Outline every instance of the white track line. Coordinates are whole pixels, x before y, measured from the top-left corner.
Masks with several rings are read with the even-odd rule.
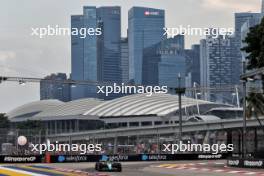
[[[244,175],[256,175],[258,173],[256,172],[248,172],[244,173]]]
[[[226,172],[232,174],[236,173],[240,173],[244,171],[237,171],[236,170],[232,171]]]
[[[226,170],[219,169],[217,170],[213,170],[213,172],[224,172]]]
[[[207,163],[197,163],[200,165],[207,165]]]
[[[188,170],[195,170],[199,169],[194,167],[192,168],[188,168]]]

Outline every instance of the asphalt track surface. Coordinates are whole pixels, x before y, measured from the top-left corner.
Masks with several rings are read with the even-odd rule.
[[[94,167],[95,163],[68,163],[46,164],[20,164],[0,165],[0,176],[85,176],[83,175],[90,176],[195,176],[230,176],[243,175],[264,176],[264,169],[249,169],[233,168],[227,167],[224,160],[219,161],[193,161],[153,162],[122,162],[123,170],[121,173],[115,172],[99,172],[95,171]]]

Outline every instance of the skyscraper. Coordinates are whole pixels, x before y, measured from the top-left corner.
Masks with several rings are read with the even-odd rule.
[[[191,74],[191,86],[195,83],[200,84],[200,45],[192,45],[192,48],[190,49],[186,49],[184,53],[186,58],[186,72]]]
[[[249,23],[249,26],[253,26],[258,24],[260,21],[263,15],[260,13],[252,13],[249,12],[245,13],[235,13],[235,36],[240,42],[241,38],[241,28],[245,22]]]
[[[98,65],[98,79],[99,81],[108,82],[114,82],[118,83],[121,82],[120,50],[121,30],[121,15],[120,17],[121,10],[119,6],[115,6],[111,7],[101,7],[97,8],[97,17],[98,25],[102,30],[102,35],[99,35],[97,39]]]
[[[96,35],[87,35],[87,37],[83,38],[79,35],[71,35],[71,61],[72,59],[71,66],[72,66],[71,71],[71,79],[76,80],[85,80],[96,81],[98,80],[97,75],[97,39]],[[71,27],[79,29],[84,28],[88,29],[89,28],[97,28],[96,7],[88,6],[83,7],[83,15],[75,15],[71,17]],[[75,85],[71,90],[72,99],[77,99],[87,97],[96,97],[96,86],[80,85]]]
[[[262,0],[261,5],[261,13],[264,13],[264,0]]]
[[[58,73],[56,74],[52,74],[48,76],[45,77],[43,81],[42,79],[40,82],[40,98],[41,100],[50,99],[57,99],[65,102],[70,101],[70,85],[68,84],[62,84],[64,83],[62,82],[67,80],[67,75],[64,73]]]
[[[121,32],[120,11],[120,7],[116,6],[110,7],[101,7],[97,8],[93,6],[85,6],[83,9],[83,15],[76,15],[72,16],[71,21],[71,27],[79,29],[83,28],[87,29],[92,28],[100,28],[101,32],[101,35],[88,35],[84,38],[78,35],[71,35],[72,61],[72,66],[71,79],[76,80],[83,80],[105,82],[121,82],[120,44]],[[96,86],[92,85],[75,85],[72,89],[72,99],[85,98],[83,97],[105,98],[97,94]]]
[[[143,61],[143,65],[142,84],[145,85],[150,85],[157,86],[155,85],[163,86],[167,86],[170,88],[174,88],[178,86],[178,75],[180,74],[182,78],[181,85],[185,85],[186,64],[186,60],[184,56],[184,46],[182,41],[184,41],[184,36],[180,35],[175,37],[163,40],[157,44],[153,45],[150,47],[144,49]]]
[[[121,71],[122,83],[128,83],[129,81],[129,59],[128,42],[128,38],[122,38],[121,41],[120,45],[121,51]]]
[[[208,61],[209,59],[208,57],[209,51],[208,51],[206,39],[202,39],[201,41],[200,39],[200,85],[201,87],[205,87],[209,85],[209,67]],[[206,92],[202,92],[202,99],[207,100],[209,100],[209,94]]]
[[[142,83],[142,74],[143,56],[143,52],[144,48],[150,47],[152,45],[158,43],[162,40],[164,31],[163,29],[165,25],[165,14],[164,10],[150,8],[138,7],[134,7],[129,10],[128,19],[128,27],[129,49],[129,79],[134,81],[137,85]]]
[[[224,38],[222,35],[217,38],[212,38],[211,36],[207,36],[206,40],[202,40],[201,43],[201,86],[206,87],[224,87],[228,86],[233,85],[233,69],[232,65],[233,53],[233,48],[231,44],[232,38]],[[231,92],[212,92],[206,91],[208,92],[203,92],[203,96],[212,101],[230,103]]]
[[[239,78],[242,73],[242,55],[241,50],[242,46],[241,41],[243,37],[242,34],[242,27],[246,22],[251,27],[259,23],[262,15],[259,13],[235,13],[235,34],[233,39],[232,37],[231,43],[233,50],[233,60],[232,58],[233,72],[234,70],[233,76],[234,84],[239,84],[240,82]]]

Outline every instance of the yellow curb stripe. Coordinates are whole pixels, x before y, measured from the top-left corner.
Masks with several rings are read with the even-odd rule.
[[[54,168],[48,169],[43,168],[39,168],[28,166],[19,166],[20,168],[24,168],[29,169],[33,171],[40,171],[47,172],[53,174],[51,173],[56,174],[61,174],[67,176],[78,176],[75,174],[67,173],[54,170],[52,169]]]
[[[161,165],[156,166],[158,167],[167,167],[172,165],[170,164],[163,164]]]
[[[9,170],[10,169],[2,169],[1,167],[0,172],[2,174],[3,174],[11,176],[31,176],[33,175],[25,174],[24,174],[18,171],[17,172]]]

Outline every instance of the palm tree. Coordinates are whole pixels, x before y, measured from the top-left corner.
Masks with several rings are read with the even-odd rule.
[[[245,52],[249,55],[245,58],[248,60],[247,64],[247,68],[248,70],[252,70],[262,68],[264,67],[264,18],[263,18],[260,24],[250,28],[250,30],[247,36],[243,42],[247,44],[244,48],[240,49]],[[246,112],[247,118],[255,117],[258,121],[261,126],[262,128],[263,126],[259,118],[259,116],[264,115],[264,95],[260,93],[254,93],[254,91],[250,93],[249,93],[246,98],[247,103]],[[261,75],[262,83],[262,90],[264,93],[264,75]]]
[[[247,68],[248,70],[252,70],[262,68],[264,67],[264,18],[263,18],[260,24],[250,28],[250,30],[245,39],[243,42],[247,44],[244,48],[240,49],[245,52],[249,55],[245,58],[248,60],[247,64]],[[262,80],[262,89],[264,93],[264,76],[263,74],[261,78]]]
[[[247,59],[248,59],[247,69],[250,69],[248,70],[264,67],[264,40],[263,42],[264,34],[264,20],[261,21],[263,22],[259,25],[255,25],[257,26],[250,28],[250,30],[247,36],[243,42],[247,44],[247,46],[241,49],[244,51],[247,53],[248,53]]]
[[[247,104],[246,110],[246,114],[247,118],[250,118],[255,117],[258,121],[264,132],[264,127],[259,118],[259,116],[264,115],[264,95],[260,93],[255,93],[251,92],[246,98]]]

